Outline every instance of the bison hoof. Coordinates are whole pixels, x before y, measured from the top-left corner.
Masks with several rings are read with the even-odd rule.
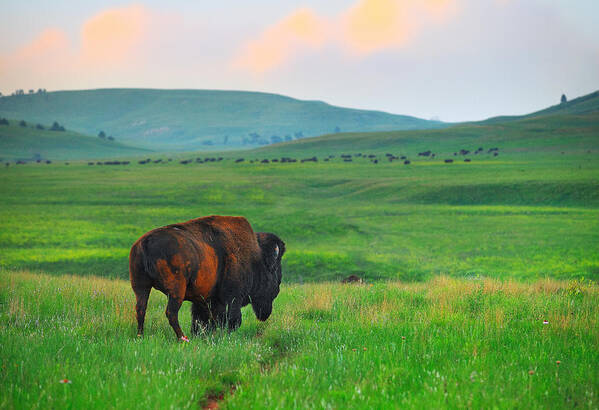
[[[183,342],[190,342],[189,338],[187,336],[183,336],[179,339]]]

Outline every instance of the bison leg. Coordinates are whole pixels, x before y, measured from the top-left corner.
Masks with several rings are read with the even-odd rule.
[[[207,307],[205,302],[193,302],[191,312],[192,316],[191,333],[193,335],[197,335],[202,327],[206,328],[208,331],[210,328],[210,312]]]
[[[232,302],[227,305],[223,304],[219,304],[215,306],[212,310],[212,319],[216,326],[221,327],[227,326],[229,330],[234,330],[238,328],[241,324],[242,319],[241,308],[240,303]]]
[[[228,326],[229,330],[234,330],[240,327],[242,320],[241,306],[238,304],[231,304],[233,305],[229,305],[228,320]]]
[[[178,313],[180,308],[183,301],[182,298],[178,298],[168,295],[168,301],[166,311],[166,315],[171,326],[176,334],[177,338],[185,340],[188,339],[184,336],[179,324],[178,317]]]
[[[136,296],[136,314],[138,326],[137,333],[139,337],[143,336],[144,328],[144,323],[147,306],[147,303],[151,289],[151,287],[146,288],[134,288],[133,290]]]

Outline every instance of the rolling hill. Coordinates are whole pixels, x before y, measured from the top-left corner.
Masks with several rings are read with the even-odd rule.
[[[528,114],[520,116],[500,116],[489,118],[481,123],[494,123],[499,122],[523,120],[523,119],[548,116],[557,115],[582,115],[599,112],[599,91],[595,91],[595,92],[579,97],[567,102],[554,105],[544,109]]]
[[[0,98],[0,116],[44,123],[60,122],[70,129],[90,135],[96,135],[102,130],[128,144],[155,149],[170,150],[227,149],[231,148],[254,147],[281,140],[315,136],[338,131],[372,131],[437,128],[444,127],[444,123],[382,112],[352,109],[333,106],[320,101],[303,101],[280,95],[254,92],[203,90],[113,89],[98,89],[77,91],[62,91],[4,97]]]
[[[28,123],[24,126],[19,125],[19,121],[9,120],[8,125],[0,124],[0,157],[4,160],[15,160],[48,159],[55,160],[101,158],[110,158],[139,155],[149,152],[150,150],[131,147],[119,142],[85,135],[68,130],[62,131],[51,131],[45,125],[43,129],[37,129],[35,124]]]
[[[422,130],[408,130],[385,132],[341,133],[277,144],[252,151],[256,156],[267,155],[328,155],[346,152],[354,153],[366,151],[376,153],[388,152],[414,155],[421,151],[431,150],[442,155],[452,155],[458,147],[473,151],[479,148],[500,147],[502,150],[524,155],[528,152],[541,150],[548,153],[557,153],[599,149],[599,91],[586,96],[524,116],[514,117],[499,117],[481,122],[457,124],[446,128]]]

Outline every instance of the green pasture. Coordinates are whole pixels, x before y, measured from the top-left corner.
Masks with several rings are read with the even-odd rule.
[[[127,278],[127,258],[130,245],[146,231],[158,226],[212,214],[245,215],[256,230],[276,232],[287,244],[283,279],[287,282],[336,280],[353,273],[369,279],[422,280],[437,275],[530,279],[546,277],[561,278],[599,278],[599,155],[585,153],[564,155],[533,154],[528,159],[502,152],[499,157],[473,158],[473,162],[446,164],[442,160],[414,159],[411,165],[383,160],[378,164],[359,158],[348,164],[336,158],[326,163],[235,163],[229,159],[213,163],[183,165],[178,163],[114,166],[88,166],[86,162],[18,165],[0,169],[0,266],[11,269],[27,269],[54,274],[94,275]]]
[[[166,298],[155,290],[150,297],[145,338],[135,338],[134,297],[127,281],[75,276],[62,276],[0,271],[1,408],[198,408],[217,401],[222,408],[462,408],[596,408],[599,398],[598,345],[599,325],[599,289],[593,282],[542,280],[527,284],[512,281],[452,279],[444,276],[422,283],[383,282],[372,285],[308,284],[284,285],[268,322],[258,323],[249,307],[244,310],[242,328],[231,334],[218,332],[193,338],[189,344],[177,343],[164,315]],[[184,329],[189,329],[190,318],[184,306],[180,314]],[[72,383],[60,384],[65,377]]]

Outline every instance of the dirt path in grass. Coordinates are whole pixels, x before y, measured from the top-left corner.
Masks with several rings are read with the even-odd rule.
[[[274,351],[269,361],[260,362],[260,370],[263,374],[271,372],[281,361],[291,356],[291,352],[277,341],[271,345]],[[202,409],[216,409],[220,408],[220,403],[234,394],[238,385],[231,383],[228,393],[225,391],[215,392],[211,392],[206,395],[201,405]],[[259,329],[255,336],[257,339],[261,339],[263,335],[264,329]]]
[[[206,396],[204,404],[202,405],[202,409],[217,409],[220,407],[219,404],[221,402],[225,399],[225,392],[218,393],[211,393]],[[229,392],[228,397],[232,396],[235,392],[236,388],[236,385],[231,385]]]

